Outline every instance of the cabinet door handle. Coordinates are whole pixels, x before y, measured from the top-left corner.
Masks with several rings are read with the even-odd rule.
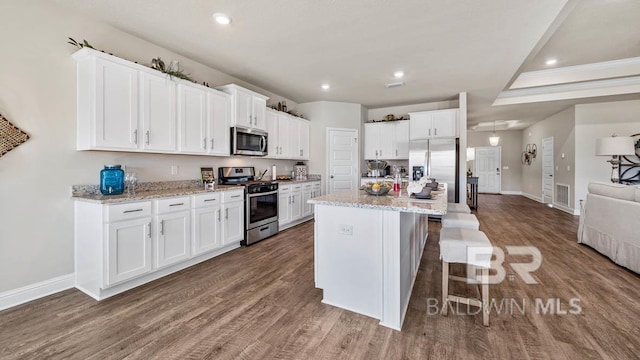
[[[138,138],[137,140],[138,135],[138,131],[136,128],[133,132],[133,140],[134,144],[138,145]]]
[[[203,149],[207,150],[206,149],[206,138],[207,137],[203,138]]]
[[[135,209],[133,210],[126,210],[122,212],[126,214],[128,213],[131,213],[143,211],[143,209]]]
[[[148,237],[151,238],[151,233],[152,225],[150,221],[148,224]]]
[[[233,195],[235,196],[231,196],[231,198],[238,198],[242,195]]]
[[[225,219],[228,219],[229,210],[227,207],[225,210]]]
[[[205,199],[204,202],[216,201],[214,200],[216,200],[216,198],[212,198],[210,199]]]
[[[380,155],[382,158],[382,151],[381,149],[379,153]]]
[[[398,156],[398,149],[396,149],[395,152],[395,156]]]
[[[160,222],[160,235],[164,235],[164,224],[163,226],[164,221],[162,219]]]
[[[288,204],[289,204],[293,203],[291,201],[291,195],[289,195],[288,198]]]
[[[376,149],[375,154],[376,158],[378,156],[378,152]]]
[[[213,149],[214,147],[214,138],[212,138],[211,141],[211,147],[209,148]]]
[[[171,207],[176,206],[181,206],[185,204],[183,203],[177,203],[173,204],[168,205]]]
[[[292,198],[292,204],[296,203],[295,202],[295,195],[294,195],[290,197]]]
[[[437,128],[434,128],[434,136],[437,136]]]
[[[145,135],[146,141],[145,139],[146,145],[149,145],[150,141],[150,132],[148,129],[145,133]]]
[[[221,212],[219,209],[217,212],[217,219],[219,223],[221,220]]]

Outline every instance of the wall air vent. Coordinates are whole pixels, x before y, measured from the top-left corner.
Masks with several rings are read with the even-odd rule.
[[[402,86],[405,84],[404,81],[400,81],[398,82],[387,83],[383,85],[387,88],[390,88]]]

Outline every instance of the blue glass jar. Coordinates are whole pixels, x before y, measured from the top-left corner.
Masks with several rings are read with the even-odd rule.
[[[120,165],[105,165],[100,174],[100,190],[102,194],[107,195],[116,195],[124,193],[124,182],[125,174]]]

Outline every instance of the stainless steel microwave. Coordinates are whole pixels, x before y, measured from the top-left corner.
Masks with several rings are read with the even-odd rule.
[[[268,133],[264,131],[260,130],[237,126],[231,128],[231,155],[267,156]]]

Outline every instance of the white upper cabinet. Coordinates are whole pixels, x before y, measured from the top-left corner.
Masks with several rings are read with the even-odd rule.
[[[150,73],[140,72],[140,117],[142,125],[142,136],[141,147],[146,150],[168,152],[172,152],[177,150],[176,90],[176,84],[164,75],[159,75]]]
[[[268,97],[257,93],[234,84],[229,84],[216,88],[231,95],[231,126],[240,126],[262,130],[266,130],[266,101]]]
[[[187,81],[176,79],[153,69],[91,49],[85,48],[73,53],[78,69],[77,150],[105,150],[214,155],[229,156],[229,130],[232,112],[232,96],[226,93]],[[245,108],[256,124],[264,124],[264,114],[260,118],[258,103],[264,100],[253,101],[258,94],[250,96]]]
[[[309,147],[310,137],[310,125],[308,121],[304,120],[298,120],[298,133],[300,141],[299,147],[300,153],[299,159],[309,160],[309,153],[310,145]]]
[[[433,138],[454,137],[458,137],[458,127],[459,109],[447,109],[443,110],[427,111],[410,113],[410,139],[412,140]]]
[[[185,83],[178,84],[178,116],[180,127],[180,151],[183,153],[190,153],[203,154],[207,152],[207,125],[208,120],[207,113],[207,102],[206,93],[201,89],[190,86]]]
[[[178,117],[181,131],[180,140],[180,153],[204,154],[228,156],[230,151],[229,139],[230,133],[229,125],[231,100],[230,95],[195,84],[181,82],[178,86]]]
[[[139,135],[138,121],[139,117],[138,102],[138,72],[135,68],[92,56],[95,51],[86,51],[74,53],[74,58],[78,61],[77,83],[78,81],[77,101],[78,119],[77,150],[128,150],[138,149]]]
[[[394,150],[396,159],[409,159],[409,121],[393,121],[394,131]]]
[[[308,121],[273,110],[267,108],[266,115],[266,120],[268,136],[268,157],[272,158],[293,159],[300,159],[309,160],[310,125]]]
[[[207,92],[207,113],[208,153],[215,155],[228,156],[230,153],[230,126],[231,104],[231,97],[227,94],[212,90]]]
[[[364,133],[364,152],[365,160],[386,159],[408,159],[408,144],[409,140],[408,125],[408,121],[396,121],[390,122],[369,123],[365,124]]]

